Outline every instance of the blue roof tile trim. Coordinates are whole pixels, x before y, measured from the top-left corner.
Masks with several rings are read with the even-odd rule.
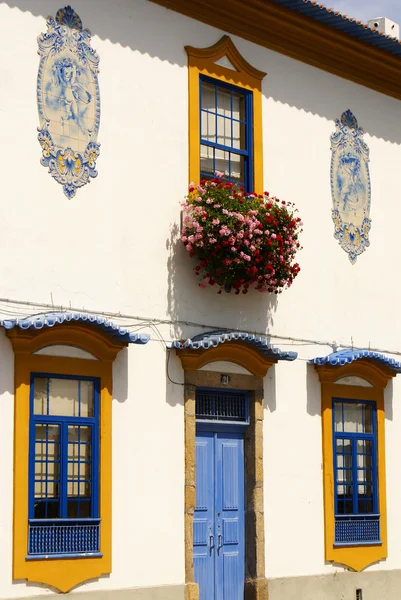
[[[264,355],[279,360],[294,361],[298,356],[296,352],[288,351],[282,351],[269,343],[267,337],[233,331],[210,331],[196,336],[191,339],[183,341],[176,340],[167,345],[171,349],[191,349],[189,350],[207,349],[217,346],[228,341],[242,341],[247,343],[255,348]]]
[[[334,366],[343,366],[351,363],[357,360],[364,359],[368,359],[378,363],[385,365],[397,373],[401,373],[401,363],[392,358],[386,356],[377,352],[360,349],[353,350],[345,350],[332,353],[324,357],[319,357],[309,360],[307,364],[312,364],[320,366],[326,365],[326,364]]]
[[[332,27],[342,32],[358,39],[366,43],[373,45],[393,54],[401,57],[401,44],[399,40],[380,32],[357,20],[316,2],[311,0],[272,0],[274,2],[315,20]]]
[[[109,320],[97,315],[83,313],[61,312],[52,312],[50,313],[38,314],[27,317],[0,321],[0,325],[6,329],[10,330],[16,327],[23,330],[30,329],[41,329],[51,327],[68,322],[77,322],[89,324],[99,328],[116,339],[122,342],[140,344],[146,344],[150,338],[149,334],[139,334],[130,332],[129,330]]]

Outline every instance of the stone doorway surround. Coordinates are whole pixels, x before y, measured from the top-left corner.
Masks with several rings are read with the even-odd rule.
[[[197,386],[248,391],[250,403],[250,423],[245,432],[245,600],[267,600],[267,580],[265,574],[265,550],[263,445],[264,392],[263,379],[269,369],[279,358],[267,356],[243,341],[229,341],[218,346],[205,349],[177,349],[177,353],[181,360],[185,373],[184,404],[185,438],[185,568],[186,600],[199,600],[199,589],[194,580],[193,551],[193,522],[196,499],[196,453],[195,449],[196,429],[195,400]],[[209,363],[221,361],[234,363],[247,370],[250,374],[230,373],[230,386],[221,385],[221,373],[215,371],[200,369]]]

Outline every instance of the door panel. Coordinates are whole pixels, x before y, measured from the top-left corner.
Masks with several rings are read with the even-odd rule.
[[[216,514],[217,538],[216,567],[216,576],[217,600],[243,600],[244,596],[244,470],[243,437],[237,434],[218,434],[216,441]]]
[[[194,517],[194,560],[195,580],[200,586],[200,600],[244,600],[244,555],[244,467],[243,438],[242,434],[219,433],[203,432],[199,431],[196,440],[196,507]]]
[[[213,600],[215,582],[214,549],[213,523],[214,517],[214,434],[207,432],[199,432],[196,439],[196,502],[193,533],[194,537],[194,545],[193,549],[194,561],[195,580],[200,586],[200,600]]]

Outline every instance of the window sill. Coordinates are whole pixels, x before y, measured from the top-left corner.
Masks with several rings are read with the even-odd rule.
[[[28,555],[24,558],[28,561],[39,560],[67,559],[76,558],[98,558],[103,556],[103,553],[99,552],[92,553],[81,553],[59,554],[48,554]]]
[[[376,540],[375,541],[371,541],[351,542],[335,542],[332,546],[336,548],[341,547],[351,547],[372,546],[379,546],[383,544],[383,542],[379,540],[380,541]]]

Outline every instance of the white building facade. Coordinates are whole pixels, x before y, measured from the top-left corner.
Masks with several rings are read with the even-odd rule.
[[[401,580],[400,459],[401,326],[396,315],[401,294],[397,273],[401,244],[398,232],[401,152],[401,54],[399,42],[309,2],[266,0],[263,11],[256,0],[236,2],[228,12],[223,1],[187,3],[176,0],[77,0],[71,9],[50,0],[3,0],[0,4],[0,155],[3,175],[0,280],[0,475],[2,483],[0,599],[39,598],[60,592],[98,599],[222,600],[397,599]],[[201,288],[193,270],[195,263],[180,240],[181,206],[190,182],[197,184],[212,163],[228,177],[296,204],[304,225],[297,256],[301,270],[291,287],[278,296],[250,289],[247,296]],[[251,134],[238,177],[233,166],[237,149],[223,148],[232,163],[226,174],[199,144],[203,84],[249,98],[245,122]]]

